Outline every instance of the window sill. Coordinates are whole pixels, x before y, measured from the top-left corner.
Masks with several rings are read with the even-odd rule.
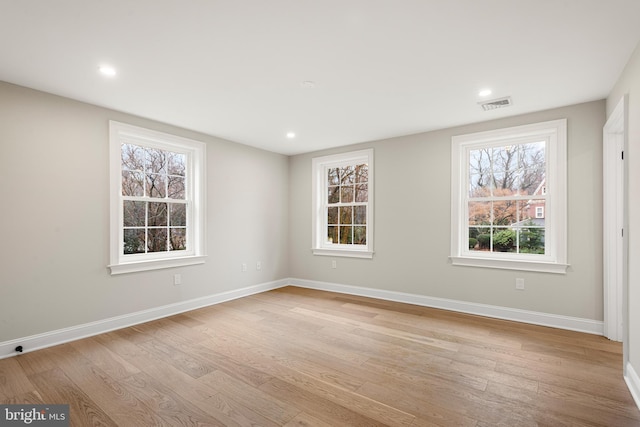
[[[110,273],[111,275],[115,275],[154,270],[192,265],[203,264],[205,263],[206,256],[190,256],[188,257],[141,261],[109,265]]]
[[[352,250],[344,249],[313,248],[312,251],[314,255],[326,256],[345,257],[372,259],[373,257],[373,251]]]
[[[560,263],[534,261],[518,260],[506,260],[455,256],[450,256],[451,264],[459,266],[480,267],[487,268],[502,269],[540,272],[558,274],[565,274],[569,265]]]

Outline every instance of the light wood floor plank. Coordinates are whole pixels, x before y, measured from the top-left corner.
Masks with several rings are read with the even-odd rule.
[[[199,381],[215,389],[222,390],[225,395],[234,400],[242,403],[249,407],[255,412],[279,425],[283,425],[290,421],[303,411],[290,402],[285,399],[281,399],[276,396],[272,396],[258,388],[243,382],[221,371],[216,371],[199,379]]]
[[[296,386],[288,382],[277,378],[261,386],[260,389],[272,396],[287,400],[299,407],[303,407],[311,415],[333,425],[338,426],[344,425],[349,426],[388,426],[389,424],[379,421],[361,414],[335,402],[319,396],[311,392]],[[397,425],[406,425],[404,424],[394,424]]]
[[[62,371],[59,367],[51,370],[29,376],[31,381],[36,386],[38,391],[45,403],[60,404],[70,404],[70,425],[75,427],[92,426],[110,426],[117,427],[118,424],[98,406],[90,396],[89,396]]]
[[[21,394],[29,393],[36,389],[25,374],[16,358],[3,359],[0,364],[0,394],[6,398],[11,398]]]

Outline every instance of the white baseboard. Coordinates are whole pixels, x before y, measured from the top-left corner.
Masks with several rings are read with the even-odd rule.
[[[300,287],[368,297],[460,312],[494,318],[576,331],[599,335],[603,335],[604,329],[603,322],[593,320],[531,311],[481,304],[441,298],[377,289],[291,278],[289,284]]]
[[[629,362],[626,363],[625,370],[624,379],[638,408],[640,409],[640,378],[637,373]]]
[[[137,312],[57,330],[3,342],[0,342],[0,359],[22,354],[14,350],[18,346],[22,346],[24,353],[33,351],[123,328],[196,309],[286,286],[290,282],[286,279],[265,283],[181,302],[171,304]]]

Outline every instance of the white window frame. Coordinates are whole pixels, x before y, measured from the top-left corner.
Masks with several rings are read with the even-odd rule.
[[[373,148],[356,151],[314,158],[312,160],[312,222],[313,226],[312,237],[312,251],[314,255],[365,258],[371,259],[373,255],[374,205],[374,167]],[[328,196],[327,169],[359,164],[368,163],[368,200],[367,204],[366,245],[347,245],[328,242],[326,238],[327,228],[327,220],[326,209]]]
[[[545,217],[544,212],[544,207],[542,206],[536,206],[535,209],[535,218],[543,218]]]
[[[108,267],[112,275],[205,263],[205,219],[206,145],[202,142],[114,121],[109,121],[110,137],[110,263]],[[150,253],[146,254],[124,254],[123,223],[122,171],[121,148],[122,143],[129,143],[150,148],[154,148],[186,154],[186,178],[185,199],[188,206],[187,213],[187,250]]]
[[[451,166],[451,250],[450,259],[453,265],[519,270],[564,274],[568,268],[567,256],[567,125],[566,119],[456,136],[452,137]],[[534,141],[546,140],[546,189],[551,190],[545,196],[545,254],[525,254],[471,251],[468,244],[468,204],[466,200],[468,194],[469,170],[469,150],[474,149],[505,145],[515,141],[520,142],[529,140]]]

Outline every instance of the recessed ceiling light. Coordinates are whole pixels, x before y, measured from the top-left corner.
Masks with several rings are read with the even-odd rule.
[[[287,138],[291,139],[295,138],[296,134],[293,132],[288,132],[286,135]]]
[[[114,77],[117,73],[115,68],[111,66],[107,65],[101,65],[99,68],[99,72],[103,75],[109,77]]]
[[[481,97],[485,97],[491,95],[492,92],[491,89],[483,89],[477,94]]]

